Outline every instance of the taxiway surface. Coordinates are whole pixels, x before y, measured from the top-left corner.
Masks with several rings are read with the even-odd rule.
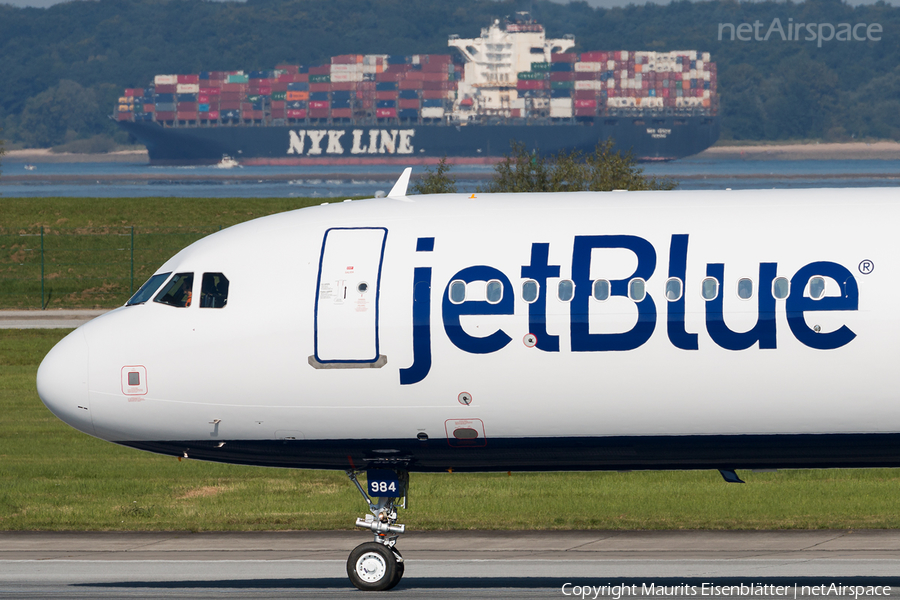
[[[900,595],[900,531],[865,530],[861,531],[601,532],[485,532],[481,531],[413,532],[401,536],[398,546],[407,562],[404,579],[391,594],[399,597],[448,598],[567,598],[580,586],[628,586],[638,597],[666,585],[672,597],[720,598],[730,596],[765,598],[822,597],[854,598],[854,593],[813,593],[819,585],[880,587],[882,594]],[[364,532],[166,533],[112,533],[0,532],[0,598],[329,598],[362,597],[348,582],[344,565],[351,548],[369,539]],[[612,588],[598,597],[615,598]]]

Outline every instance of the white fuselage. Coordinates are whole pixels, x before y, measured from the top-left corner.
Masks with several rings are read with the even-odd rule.
[[[117,309],[77,329],[47,356],[37,376],[42,400],[63,420],[96,437],[151,450],[227,462],[349,469],[393,460],[411,470],[467,470],[900,465],[900,371],[894,365],[900,332],[895,303],[900,293],[894,226],[900,219],[896,190],[836,190],[668,192],[413,196],[331,204],[254,220],[207,237],[174,256],[157,273],[194,273],[193,298],[198,299],[202,273],[224,273],[230,284],[224,308],[170,306],[153,301]],[[703,299],[701,282],[711,276],[719,282],[716,297]],[[668,300],[666,281],[682,281],[683,297]],[[559,300],[561,279],[574,282],[573,300]],[[609,281],[609,299],[593,298],[596,280]],[[774,298],[775,279],[789,280],[789,296]],[[452,281],[464,282],[465,300],[450,299]],[[537,284],[537,302],[525,301],[524,282]],[[645,280],[646,298],[631,286],[634,279]],[[140,385],[128,387],[128,373],[139,372]],[[824,298],[814,299],[818,282],[825,282]]]

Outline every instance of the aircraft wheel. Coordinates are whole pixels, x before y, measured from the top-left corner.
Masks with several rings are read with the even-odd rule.
[[[389,590],[396,586],[400,581],[404,573],[405,569],[405,562],[399,561],[396,564],[396,569],[395,573],[394,580],[391,584],[386,590]],[[402,556],[398,549],[394,546],[391,550],[393,554],[402,559]]]
[[[375,542],[368,542],[358,546],[351,552],[347,562],[347,571],[349,579],[354,586],[363,591],[382,591],[390,589],[398,583],[400,578],[397,573],[398,569],[398,564],[392,550],[382,544]]]

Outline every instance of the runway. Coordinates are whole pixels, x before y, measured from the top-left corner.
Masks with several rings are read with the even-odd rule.
[[[406,574],[391,596],[405,598],[559,598],[588,596],[609,598],[639,596],[692,597],[752,596],[756,598],[833,597],[846,598],[900,596],[900,531],[618,532],[487,532],[483,531],[413,532],[401,536],[398,545],[406,562]],[[344,565],[350,550],[370,537],[361,531],[335,532],[167,533],[106,533],[0,532],[0,598],[359,598],[362,594],[348,583]]]

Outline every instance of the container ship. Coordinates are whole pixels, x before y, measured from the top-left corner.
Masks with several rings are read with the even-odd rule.
[[[575,151],[590,153],[601,140],[614,139],[615,149],[632,153],[640,161],[671,160],[701,152],[717,140],[719,131],[716,66],[705,51],[604,51],[573,53],[574,36],[548,40],[543,26],[524,13],[493,23],[472,40],[451,35],[448,44],[455,54],[398,56],[388,55],[345,55],[332,57],[329,64],[316,66],[278,65],[271,71],[216,71],[185,75],[157,75],[149,87],[126,89],[113,114],[119,125],[147,147],[151,165],[217,164],[224,159],[247,165],[299,165],[434,164],[444,158],[451,164],[491,164],[510,152],[512,140],[542,154]]]

